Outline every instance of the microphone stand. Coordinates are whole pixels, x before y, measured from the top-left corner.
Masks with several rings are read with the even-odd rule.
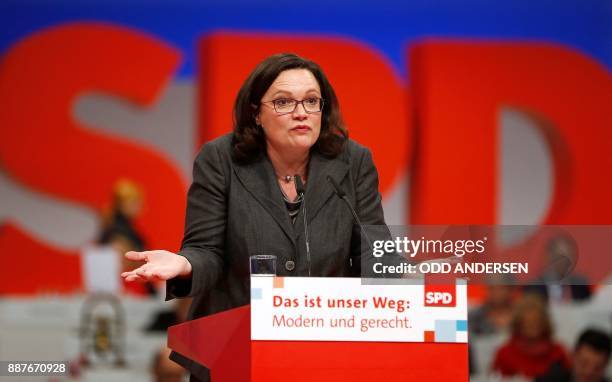
[[[311,257],[309,243],[309,232],[307,222],[306,197],[305,199],[305,188],[300,176],[297,173],[294,177],[296,188],[297,194],[302,196],[302,211],[304,226],[305,237],[306,251],[307,262],[308,268],[308,276],[311,277]]]

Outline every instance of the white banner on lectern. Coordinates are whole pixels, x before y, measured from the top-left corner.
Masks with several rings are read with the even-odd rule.
[[[427,285],[365,285],[360,278],[331,278],[269,277],[253,276],[251,280],[251,339],[256,340],[353,341],[412,342],[467,342],[467,287],[462,280],[458,280],[456,285],[431,286]]]

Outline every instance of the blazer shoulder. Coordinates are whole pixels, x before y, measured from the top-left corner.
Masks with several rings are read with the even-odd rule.
[[[211,140],[202,145],[194,160],[193,177],[194,181],[200,176],[202,175],[202,171],[206,171],[210,173],[215,173],[222,177],[225,184],[227,187],[230,178],[232,162],[231,157],[231,146],[232,134],[230,133]]]
[[[223,135],[204,143],[200,149],[200,152],[204,151],[204,149],[211,149],[215,150],[221,154],[231,154],[231,145],[233,133],[228,133]]]
[[[346,147],[343,153],[344,158],[349,164],[354,165],[358,165],[366,158],[371,155],[369,148],[351,139],[349,139],[346,144]]]
[[[232,133],[228,133],[207,142],[202,145],[199,150],[196,156],[196,161],[201,160],[205,160],[208,158],[213,158],[216,160],[220,160],[224,161],[231,160],[231,149]]]

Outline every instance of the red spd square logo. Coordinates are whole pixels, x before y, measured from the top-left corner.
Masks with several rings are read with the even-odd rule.
[[[445,284],[441,285],[429,284],[425,284],[424,289],[424,305],[427,307],[456,307],[456,289],[455,285],[451,285]]]

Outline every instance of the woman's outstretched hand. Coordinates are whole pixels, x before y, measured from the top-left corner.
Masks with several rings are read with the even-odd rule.
[[[126,258],[132,261],[140,261],[145,263],[132,271],[124,272],[120,275],[127,281],[141,280],[142,281],[164,281],[181,276],[186,277],[192,274],[192,267],[188,260],[184,257],[165,250],[153,250],[140,252],[130,251],[125,254]]]

